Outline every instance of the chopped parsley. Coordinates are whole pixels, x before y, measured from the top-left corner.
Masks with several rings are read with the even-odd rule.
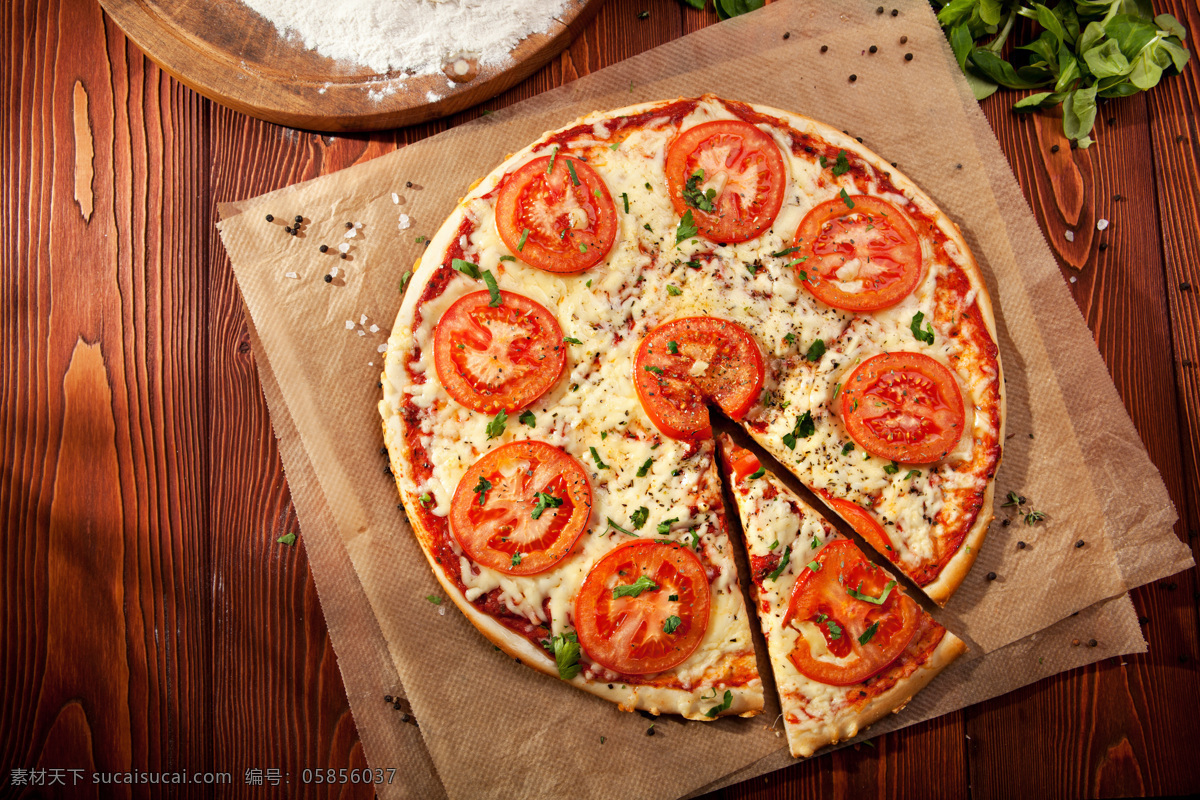
[[[847,442],[842,449],[842,455],[846,455],[855,449],[855,444],[852,442]]]
[[[731,706],[732,700],[732,692],[727,689],[724,693],[722,703],[709,709],[705,714],[705,717],[714,718],[721,712],[727,710]]]
[[[694,528],[687,533],[692,539],[691,545],[696,552],[700,552],[700,537],[698,533]]]
[[[890,475],[895,474],[899,471],[899,466],[897,462],[893,461],[889,464],[884,466],[883,469],[885,473]]]
[[[561,507],[564,500],[546,492],[535,492],[536,504],[531,514],[532,519],[539,519],[546,509]]]
[[[793,246],[780,251],[772,253],[771,252],[771,256],[776,257],[784,257],[795,252],[799,252],[802,248],[801,246]]]
[[[674,296],[682,295],[682,291],[677,287],[673,285],[667,285],[666,290],[669,295]]]
[[[919,311],[913,317],[910,324],[910,328],[914,336],[917,340],[930,345],[934,345],[934,333],[931,323],[926,323],[926,329],[922,330],[922,323],[924,319],[924,313]]]
[[[608,469],[609,467],[602,460],[597,450],[593,445],[589,449],[592,456],[598,469]]]
[[[632,536],[637,536],[634,534],[630,531],[622,527],[610,518],[607,518],[607,522],[610,527],[622,533]]]
[[[879,620],[870,625],[858,638],[859,645],[865,645],[874,637],[878,630],[880,625]]]
[[[767,576],[771,580],[777,580],[787,566],[790,561],[791,548],[789,544],[785,549],[780,561],[776,568]]]
[[[824,354],[826,350],[825,342],[821,339],[816,339],[808,350],[806,356],[807,361],[812,362],[818,361]]]
[[[529,427],[536,427],[536,417],[533,411],[527,410],[519,416],[519,422]]]
[[[646,460],[639,468],[636,473],[637,477],[644,477],[647,475],[653,464],[653,458],[651,457]]]
[[[574,344],[582,344],[582,341],[574,337],[564,337],[563,341],[567,343]]]
[[[501,436],[505,429],[507,423],[508,417],[507,413],[503,409],[487,424],[486,431],[488,440]]]
[[[682,620],[677,615],[670,615],[665,621],[663,631],[668,634],[673,634],[681,624]]]
[[[797,418],[797,421],[792,431],[782,437],[782,442],[790,449],[794,451],[797,439],[811,437],[815,431],[815,424],[812,417],[811,411],[806,411],[803,415]]]
[[[649,372],[660,375],[664,374],[663,369],[659,367],[650,365],[644,367],[644,371]]]
[[[667,535],[669,532],[672,524],[680,520],[677,518],[672,518],[661,522],[657,526],[657,533],[660,535]]]
[[[820,548],[822,544],[815,534],[810,543],[810,549],[816,550]]]
[[[855,204],[850,198],[844,187],[840,192],[839,195],[848,209],[853,209],[855,206]]]
[[[676,341],[670,340],[667,345],[668,352],[671,354],[678,354],[678,345]]]
[[[435,605],[441,605],[442,599],[438,596],[432,594],[425,597],[426,600]]]
[[[783,337],[785,342],[789,345],[794,344],[795,340],[795,334],[790,332]]]
[[[883,605],[893,589],[898,583],[894,580],[887,583],[881,595],[877,598],[861,592],[862,584],[860,580],[858,591],[847,587],[845,590],[848,595],[862,601],[878,605]]]
[[[916,477],[920,477],[922,473],[918,470],[912,468],[906,475],[904,479],[906,480],[910,480]]]
[[[519,552],[514,552],[511,561],[511,565],[515,567],[520,565],[522,558],[522,554]]]
[[[645,575],[641,575],[634,583],[614,587],[613,592],[613,598],[615,599],[628,596],[637,597],[644,591],[651,590],[657,590],[659,587],[652,579]]]
[[[411,279],[413,275],[413,270],[406,270],[401,279],[399,287],[399,291],[402,293],[404,292]]]
[[[640,530],[646,522],[648,518],[649,512],[648,508],[643,506],[634,511],[631,517],[632,523],[635,530]]]
[[[478,505],[482,506],[485,504],[487,492],[493,487],[493,484],[486,478],[481,475],[473,491],[477,495],[478,501]]]
[[[689,208],[682,217],[676,232],[676,246],[697,234],[698,229],[695,225],[691,210]]]
[[[836,162],[832,169],[833,176],[837,177],[849,171],[850,167],[845,150],[839,150]]]
[[[549,648],[553,653],[560,678],[566,681],[571,680],[580,673],[581,668],[578,662],[581,652],[576,633],[571,631],[553,637]]]
[[[289,532],[283,535],[282,535],[276,539],[276,542],[282,544],[290,546],[295,544],[297,536],[296,532]]]
[[[501,306],[502,300],[496,280],[490,270],[482,272],[482,277],[484,282],[487,286],[490,296],[489,307],[495,308]]]
[[[522,252],[530,232],[528,228],[524,228],[521,238],[518,243],[517,250]]]
[[[481,278],[481,274],[478,265],[462,259],[454,258],[452,261],[452,268],[467,276],[477,280]]]
[[[704,169],[697,169],[687,180],[681,195],[685,203],[693,208],[709,213],[715,211],[712,201],[716,195],[716,189],[710,188],[706,192],[701,191],[699,187],[704,178]]]

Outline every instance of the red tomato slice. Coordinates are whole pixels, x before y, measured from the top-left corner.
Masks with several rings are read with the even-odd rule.
[[[530,161],[504,179],[496,203],[496,221],[501,238],[517,257],[535,267],[554,273],[573,273],[588,269],[604,259],[614,244],[617,228],[615,205],[604,181],[585,161],[560,153]]]
[[[590,522],[592,495],[584,468],[577,460],[557,447],[542,442],[529,440],[510,443],[489,452],[468,469],[458,484],[451,506],[450,530],[465,552],[476,563],[510,575],[531,575],[546,571],[565,558]]]
[[[684,545],[658,540],[641,540],[626,543],[607,553],[589,572],[576,599],[574,617],[580,644],[589,657],[606,668],[623,674],[640,675],[665,671],[685,661],[700,644],[709,624],[710,590],[707,574],[699,559]],[[645,588],[630,595],[642,579]]]
[[[822,548],[815,559],[820,568],[815,570],[810,567],[801,574],[793,590],[784,623],[802,631],[789,657],[799,671],[808,677],[829,685],[842,686],[857,684],[881,672],[901,655],[917,631],[921,611],[912,599],[902,594],[882,569],[871,564],[850,540],[837,539]],[[882,599],[882,603],[873,603],[854,596],[851,591],[863,597]]]
[[[798,228],[793,245],[799,248],[792,259],[805,259],[796,266],[798,273],[803,273],[802,285],[821,301],[836,308],[855,311],[872,311],[889,307],[899,302],[916,288],[922,272],[922,252],[916,233],[902,211],[887,201],[869,195],[856,195],[851,198],[854,205],[853,210],[839,197],[820,204],[809,211]]]
[[[678,319],[659,326],[650,332],[641,343],[636,354],[634,381],[641,404],[656,426],[665,434],[676,439],[708,438],[712,433],[706,401],[713,401],[734,420],[742,419],[760,396],[765,372],[762,354],[750,333],[736,323],[713,317],[692,317]]]
[[[758,457],[752,452],[733,445],[730,457],[729,470],[733,475],[734,482],[739,482],[758,471],[761,467]]]
[[[668,186],[675,209],[681,217],[690,209],[700,236],[719,243],[736,243],[754,238],[770,227],[781,208],[787,179],[783,158],[773,138],[752,124],[738,120],[719,120],[700,124],[680,133],[669,147],[666,164]]]
[[[899,558],[897,551],[890,545],[890,538],[882,525],[867,511],[858,505],[847,500],[833,497],[825,490],[817,489],[816,491],[851,527],[854,531],[865,539],[875,550],[889,558],[892,562],[897,562]]]
[[[490,297],[488,290],[465,295],[452,305],[437,323],[434,335],[435,365],[439,379],[450,395],[464,406],[490,415],[504,409],[508,414],[527,406],[543,394],[557,381],[565,365],[566,351],[561,330],[553,315],[542,305],[521,295],[501,290],[501,305],[489,307]]]
[[[941,363],[921,353],[897,352],[877,355],[863,362],[844,382],[841,392],[841,411],[843,421],[851,438],[871,454],[898,462],[922,464],[939,460],[955,447],[961,436],[965,418],[963,401],[954,375]]]

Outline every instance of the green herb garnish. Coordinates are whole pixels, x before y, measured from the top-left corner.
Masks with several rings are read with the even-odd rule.
[[[497,438],[502,435],[505,429],[508,417],[507,413],[502,409],[488,424],[486,428],[487,439]]]
[[[644,591],[651,590],[656,590],[660,587],[648,576],[642,575],[633,583],[614,587],[613,592],[613,598],[615,599],[628,596],[637,597]]]
[[[926,329],[922,331],[922,323],[924,319],[924,313],[919,311],[913,316],[910,325],[910,329],[916,339],[930,345],[934,345],[934,333],[931,323],[926,323]]]
[[[631,516],[631,520],[635,530],[640,530],[646,522],[648,518],[649,512],[648,508],[643,506],[634,511]]]
[[[536,504],[531,514],[532,519],[539,519],[545,510],[562,506],[563,500],[551,494],[544,492],[535,492],[534,496],[536,500]]]

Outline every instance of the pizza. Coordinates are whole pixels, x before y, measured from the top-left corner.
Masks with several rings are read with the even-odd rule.
[[[760,713],[763,690],[725,507],[710,414],[727,416],[932,600],[943,604],[962,581],[985,536],[1003,433],[1002,375],[987,289],[960,231],[914,184],[851,137],[797,114],[706,96],[593,113],[515,153],[473,187],[433,238],[414,270],[388,344],[380,407],[384,437],[401,500],[438,582],[473,624],[496,645],[523,663],[629,709],[677,713],[694,720]]]
[[[851,540],[841,535],[825,518],[765,468],[755,454],[739,446],[726,434],[720,437],[720,454],[740,518],[750,565],[751,592],[766,643],[791,755],[807,757],[820,748],[853,737],[886,714],[900,711],[922,687],[967,649],[964,643],[938,623],[903,591],[889,572],[871,563]]]

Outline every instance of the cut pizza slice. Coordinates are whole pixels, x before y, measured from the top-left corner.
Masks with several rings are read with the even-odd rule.
[[[854,543],[837,532],[825,519],[764,468],[755,454],[734,444],[727,434],[719,438],[721,457],[740,516],[751,569],[752,592],[777,685],[791,755],[808,757],[820,748],[853,737],[886,714],[900,711],[931,679],[967,649],[963,642],[946,630],[905,593],[885,570],[870,563]]]

